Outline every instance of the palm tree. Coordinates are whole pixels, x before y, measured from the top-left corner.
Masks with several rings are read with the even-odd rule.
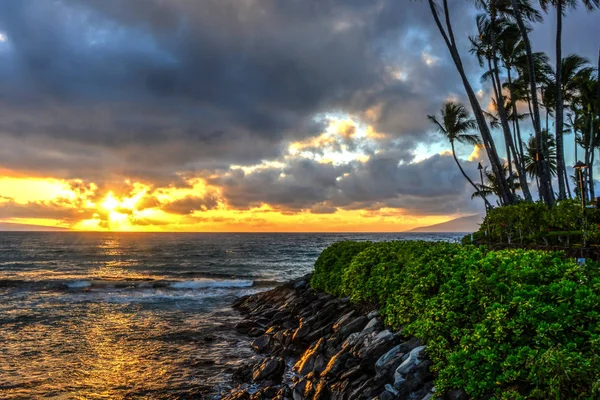
[[[540,192],[540,196],[549,207],[553,204],[554,198],[550,177],[548,170],[548,162],[544,154],[543,145],[537,89],[536,78],[534,66],[533,52],[529,38],[529,30],[524,21],[525,14],[522,11],[518,0],[510,0],[512,11],[512,15],[515,19],[521,33],[526,51],[529,86],[531,96],[532,110],[532,116],[535,135],[536,146],[538,150],[538,156],[537,160],[540,164],[539,172]]]
[[[526,171],[529,176],[535,178],[538,185],[540,185],[540,165],[537,161],[538,154],[535,137],[531,136],[528,141],[526,148],[526,153],[524,158]],[[556,155],[556,145],[553,137],[545,130],[542,133],[544,142],[547,143],[547,149],[549,157],[548,169],[551,177],[557,175],[557,167],[555,155]]]
[[[499,188],[497,180],[495,175],[485,166],[483,172],[485,179],[483,184],[476,184],[478,189],[471,196],[472,199],[476,198],[480,198],[487,199],[490,195],[499,195]],[[519,178],[515,173],[510,173],[508,168],[508,164],[506,162],[503,166],[503,170],[506,178],[510,184],[514,185],[516,189],[520,189]],[[504,204],[499,196],[500,205],[504,205]]]
[[[556,90],[556,102],[555,133],[557,144],[557,160],[559,172],[559,199],[565,198],[564,187],[564,181],[560,172],[565,169],[564,160],[563,140],[564,110],[563,88],[564,86],[563,81],[568,81],[568,78],[562,74],[562,66],[564,62],[562,58],[562,20],[567,8],[576,8],[579,2],[576,0],[541,0],[540,4],[545,11],[549,1],[556,9],[556,39],[555,43],[556,55],[556,74],[555,78]],[[589,11],[596,7],[600,7],[600,0],[583,0],[582,3]]]
[[[493,170],[498,176],[500,188],[501,188],[500,195],[504,201],[508,204],[514,203],[515,199],[510,190],[508,183],[502,173],[502,165],[499,158],[496,147],[489,128],[486,122],[483,110],[469,80],[468,80],[456,42],[451,22],[450,12],[447,0],[441,0],[443,7],[439,7],[438,0],[428,0],[430,10],[435,23],[449,51],[456,68],[460,76],[472,109],[489,160]]]
[[[455,142],[481,146],[482,142],[479,136],[468,132],[475,130],[477,126],[476,120],[471,117],[465,107],[461,104],[449,101],[444,104],[441,113],[440,121],[436,116],[432,115],[427,116],[430,121],[436,125],[438,131],[446,137],[450,143],[453,157],[462,174],[469,183],[477,190],[477,186],[467,175],[460,164],[455,152]],[[484,198],[487,207],[490,207],[489,202]]]
[[[480,6],[485,9],[490,14],[479,14],[477,17],[477,24],[479,36],[470,38],[472,46],[471,52],[476,54],[480,64],[483,68],[485,60],[488,70],[481,79],[491,79],[494,95],[493,103],[498,115],[496,119],[503,131],[509,168],[509,174],[512,174],[512,164],[511,159],[514,159],[518,174],[521,179],[520,185],[526,200],[531,201],[532,199],[527,182],[513,138],[510,127],[508,113],[500,79],[498,57],[498,34],[504,27],[508,21],[497,17],[497,12],[496,7],[484,3]],[[515,190],[514,185],[510,185],[514,196]]]

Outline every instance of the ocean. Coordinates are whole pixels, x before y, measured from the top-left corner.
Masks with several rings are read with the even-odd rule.
[[[0,232],[0,399],[199,399],[217,399],[229,389],[230,374],[235,367],[255,356],[249,348],[249,339],[231,329],[241,317],[229,306],[236,297],[271,288],[280,283],[310,272],[320,252],[331,243],[347,239],[376,241],[414,239],[455,241],[464,235],[411,233],[381,234],[216,234],[33,232]]]

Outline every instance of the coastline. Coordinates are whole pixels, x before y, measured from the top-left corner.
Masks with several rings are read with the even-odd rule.
[[[238,332],[253,338],[250,346],[262,357],[236,369],[232,376],[234,389],[223,400],[247,399],[375,399],[379,400],[401,398],[420,400],[432,400],[436,398],[433,386],[433,376],[429,369],[431,363],[426,354],[426,349],[417,338],[404,336],[401,331],[391,331],[386,329],[374,306],[352,304],[348,299],[336,297],[310,287],[310,274],[270,290],[242,297],[234,301],[233,308],[243,313],[244,319],[235,326]],[[445,397],[453,400],[466,398],[464,392],[456,391]]]

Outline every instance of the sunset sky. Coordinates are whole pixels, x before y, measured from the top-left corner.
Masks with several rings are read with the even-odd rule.
[[[400,0],[5,0],[0,3],[0,221],[86,230],[162,231],[401,231],[484,211],[482,202],[470,200],[472,190],[457,168],[446,144],[427,121],[426,115],[436,113],[447,98],[465,101],[462,86],[425,3]],[[600,34],[599,13],[570,12],[564,25],[563,54],[576,53],[596,62]],[[477,60],[468,55],[468,34],[473,34],[475,10],[467,0],[450,1],[466,65],[481,96],[490,89],[480,84]],[[532,35],[534,50],[547,52],[553,59],[554,13]],[[457,147],[464,167],[476,179],[480,149]]]

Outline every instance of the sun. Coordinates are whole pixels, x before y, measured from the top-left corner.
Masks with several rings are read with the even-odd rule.
[[[112,211],[116,210],[119,206],[120,202],[116,199],[115,199],[112,192],[109,192],[107,196],[101,205],[104,209],[108,211]]]

